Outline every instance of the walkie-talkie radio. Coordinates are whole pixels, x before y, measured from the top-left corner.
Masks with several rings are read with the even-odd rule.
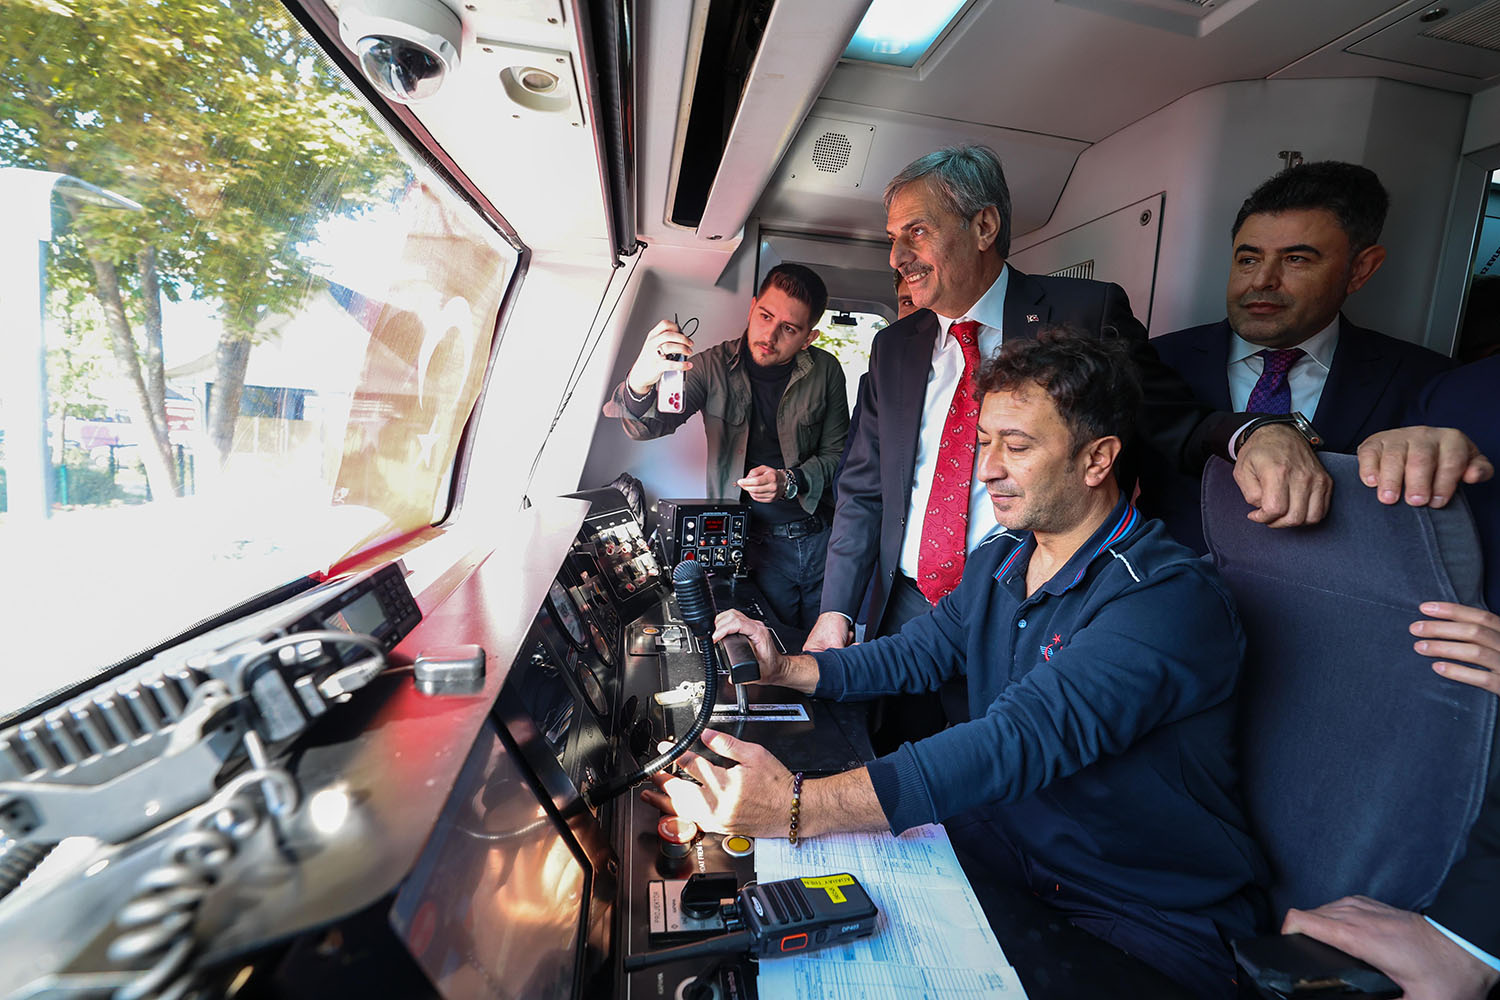
[[[869,936],[875,932],[878,910],[862,886],[852,874],[841,873],[747,885],[734,897],[717,901],[718,916],[710,924],[727,932],[702,940],[624,958],[624,969],[629,972],[680,959],[737,954],[766,958],[825,948]],[[695,875],[682,890],[684,905],[697,880],[727,877],[732,888],[732,874]],[[652,882],[654,897],[667,883]],[[716,902],[706,897],[699,901]]]

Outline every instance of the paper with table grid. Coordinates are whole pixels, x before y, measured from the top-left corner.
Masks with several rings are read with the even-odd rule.
[[[784,839],[759,839],[756,846],[756,871],[761,882],[848,872],[860,880],[881,913],[875,934],[850,944],[789,957],[762,960],[758,966],[757,989],[762,1000],[874,1000],[878,998],[962,998],[998,996],[1025,998],[1025,991],[1006,959],[961,868],[942,826],[929,824],[895,837],[888,833],[844,834],[805,840],[795,849]]]

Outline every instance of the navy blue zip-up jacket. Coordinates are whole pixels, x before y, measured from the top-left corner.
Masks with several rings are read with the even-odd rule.
[[[849,700],[936,688],[949,677],[967,675],[972,719],[871,762],[867,770],[893,832],[983,809],[1019,850],[1056,876],[1109,897],[1209,916],[1227,933],[1251,932],[1243,889],[1265,880],[1264,861],[1250,836],[1240,803],[1233,737],[1236,686],[1245,640],[1230,596],[1213,569],[1122,499],[1095,534],[1052,579],[1027,598],[1024,579],[1035,539],[1028,533],[997,535],[970,554],[959,587],[898,634],[842,650],[815,653],[820,669],[818,696]]]

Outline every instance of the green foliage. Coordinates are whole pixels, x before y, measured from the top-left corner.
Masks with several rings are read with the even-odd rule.
[[[404,164],[333,69],[279,4],[246,0],[95,0],[73,3],[9,0],[0,11],[0,164],[65,172],[141,203],[142,212],[89,207],[78,212],[75,225],[116,265],[124,265],[145,245],[155,246],[165,294],[219,300],[228,330],[249,337],[262,314],[295,308],[312,280],[297,250],[329,215],[396,194],[409,176]],[[88,279],[75,243],[56,246],[53,281]],[[133,267],[121,267],[121,275],[139,281]]]

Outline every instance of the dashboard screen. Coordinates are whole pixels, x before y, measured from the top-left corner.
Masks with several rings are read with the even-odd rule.
[[[726,525],[727,518],[722,515],[716,515],[712,516],[706,515],[702,518],[701,525],[701,530],[702,534],[722,534],[727,530]]]
[[[399,890],[390,914],[391,925],[446,1000],[465,998],[568,998],[574,989],[587,887],[587,871],[541,804],[491,722],[486,722],[417,865]]]

